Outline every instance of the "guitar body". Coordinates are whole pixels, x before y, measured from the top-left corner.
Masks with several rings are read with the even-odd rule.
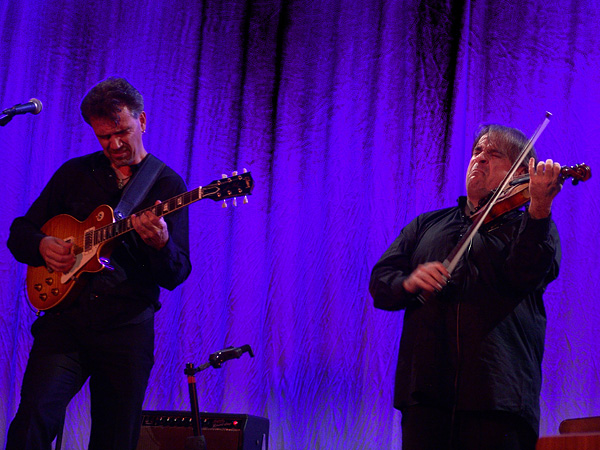
[[[53,271],[44,266],[35,267],[29,266],[27,272],[27,292],[30,303],[39,311],[45,311],[53,308],[65,301],[70,293],[75,294],[80,275],[85,272],[98,272],[105,267],[100,260],[103,244],[94,244],[93,240],[86,245],[85,239],[99,228],[114,223],[113,209],[107,205],[101,205],[93,211],[85,221],[81,222],[69,215],[64,214],[56,216],[48,221],[42,228],[43,234],[60,238],[67,242],[73,243],[74,254],[76,258],[75,266],[67,273]]]

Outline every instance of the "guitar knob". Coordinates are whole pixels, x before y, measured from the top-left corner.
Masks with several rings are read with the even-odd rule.
[[[54,296],[58,296],[59,294],[59,289],[57,288],[53,288],[51,291],[51,292]]]
[[[35,284],[34,287],[34,289],[38,291],[39,293],[42,289],[42,284]]]
[[[46,284],[48,285],[52,285],[54,280],[51,278],[49,277],[45,279]]]
[[[40,297],[39,295],[40,300],[45,301],[47,300],[47,294],[43,293],[45,294],[40,294]]]

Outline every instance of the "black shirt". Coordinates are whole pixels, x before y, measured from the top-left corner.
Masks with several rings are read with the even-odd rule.
[[[451,282],[440,294],[422,304],[402,287],[402,283],[419,264],[432,261],[444,261],[472,223],[463,213],[466,199],[461,197],[458,206],[422,214],[407,225],[372,270],[370,289],[376,307],[385,310],[405,310],[396,376],[395,407],[400,408],[419,403],[428,403],[450,408],[456,403],[457,409],[476,411],[494,410],[513,412],[525,419],[537,432],[539,428],[539,398],[541,387],[541,367],[545,335],[546,317],[542,295],[548,283],[557,277],[560,258],[560,245],[557,230],[550,218],[535,221],[525,211],[512,211],[481,228],[452,274]]]
[[[81,313],[94,318],[94,323],[101,327],[117,325],[143,319],[158,307],[159,287],[173,289],[184,281],[192,270],[189,258],[188,212],[186,208],[164,216],[169,230],[169,240],[162,249],[157,250],[145,244],[136,232],[132,231],[115,239],[115,246],[110,257],[110,264],[115,270],[105,269],[97,273],[87,275],[88,283],[72,307],[81,309]],[[99,205],[106,204],[115,209],[123,192],[117,186],[116,176],[108,160],[101,151],[69,160],[59,168],[24,216],[16,218],[11,225],[8,247],[18,261],[33,266],[43,265],[44,261],[39,251],[39,244],[44,235],[40,229],[50,219],[60,214],[67,214],[80,221],[84,221]],[[186,191],[185,183],[173,170],[165,166],[146,197],[136,210],[140,210],[153,205],[157,199],[163,201]],[[134,177],[138,167],[133,166]]]

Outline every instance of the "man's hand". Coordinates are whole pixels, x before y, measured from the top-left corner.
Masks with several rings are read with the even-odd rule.
[[[442,290],[442,289],[446,284],[450,276],[445,266],[440,262],[430,262],[420,265],[411,273],[409,277],[404,280],[403,285],[404,289],[409,292],[415,294],[423,291],[431,293]]]
[[[52,236],[46,236],[40,241],[39,250],[46,263],[46,266],[54,271],[66,273],[73,267],[75,261],[75,257],[72,251],[73,244]]]
[[[528,210],[531,217],[535,219],[547,218],[550,214],[553,200],[563,187],[560,178],[561,165],[549,159],[545,162],[539,161],[536,167],[533,157],[529,161],[529,173],[530,179],[529,186],[529,190],[531,198]]]
[[[169,234],[167,225],[165,221],[162,217],[158,217],[150,211],[146,211],[140,216],[132,215],[132,224],[135,230],[146,244],[158,250],[165,246],[169,238]],[[161,203],[158,199],[155,204]]]

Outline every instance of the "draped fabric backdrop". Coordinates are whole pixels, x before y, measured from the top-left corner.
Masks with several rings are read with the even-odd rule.
[[[250,169],[257,185],[248,205],[223,209],[208,199],[190,206],[192,275],[180,288],[162,295],[163,306],[157,316],[155,362],[144,409],[190,410],[184,363],[202,364],[218,349],[249,344],[255,353],[198,374],[199,405],[205,411],[255,414],[270,419],[270,449],[400,449],[400,414],[392,408],[393,377],[403,314],[374,310],[367,288],[371,268],[399,232],[417,213],[452,205],[464,191],[464,178],[474,133],[479,123],[496,122],[518,127],[530,136],[549,110],[554,117],[537,144],[539,156],[570,165],[585,162],[598,171],[598,112],[600,104],[600,8],[596,0],[419,1],[415,0],[89,0],[5,0],[0,3],[0,96],[2,108],[37,97],[45,104],[40,116],[18,116],[0,130],[2,202],[0,241],[5,242],[12,219],[23,214],[63,160],[101,149],[79,113],[79,102],[90,86],[110,75],[124,76],[145,95],[148,124],[145,147],[181,174],[191,190],[233,170]],[[600,360],[596,344],[600,338],[599,257],[598,183],[595,177],[575,188],[568,183],[556,200],[553,215],[562,236],[562,272],[546,293],[548,326],[542,398],[542,435],[556,434],[561,419],[600,414]],[[17,407],[22,376],[32,339],[28,330],[35,317],[24,295],[25,268],[1,245],[0,262],[0,447]],[[89,432],[89,396],[86,386],[68,408],[63,449],[86,449]]]

